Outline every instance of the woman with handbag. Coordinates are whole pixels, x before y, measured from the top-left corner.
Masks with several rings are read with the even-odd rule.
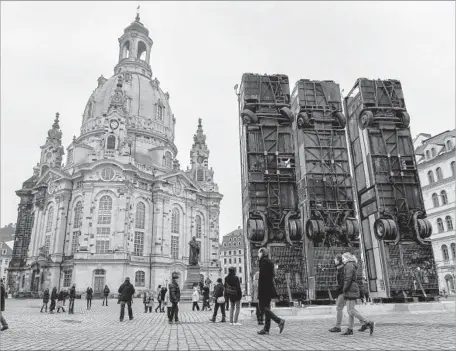
[[[220,307],[222,315],[222,319],[221,321],[222,323],[226,322],[225,309],[225,305],[224,288],[221,277],[217,279],[217,283],[215,286],[213,295],[215,302],[213,317],[209,320],[215,323],[217,314],[219,307]]]

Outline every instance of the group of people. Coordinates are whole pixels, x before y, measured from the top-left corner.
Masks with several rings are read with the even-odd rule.
[[[150,290],[143,292],[143,302],[145,309],[146,314],[148,310],[150,314],[153,310],[155,299],[158,304],[154,311],[157,312],[164,313],[165,307],[169,301],[166,301],[168,289],[164,286],[159,285],[156,291]]]
[[[67,297],[69,297],[69,301],[68,312],[70,314],[74,314],[74,301],[76,297],[76,284],[73,284],[69,291],[62,289],[58,293],[56,287],[53,288],[51,294],[48,288],[44,290],[43,297],[43,303],[40,312],[42,313],[44,308],[46,313],[48,312],[48,307],[49,299],[51,302],[49,308],[49,313],[54,313],[55,309],[58,314],[61,309],[64,313],[66,308],[64,308]]]

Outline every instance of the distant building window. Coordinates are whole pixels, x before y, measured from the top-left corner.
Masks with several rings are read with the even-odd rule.
[[[84,181],[78,181],[76,184],[76,188],[78,189],[82,188],[83,182]]]
[[[198,214],[195,219],[196,225],[196,238],[201,238],[202,232],[202,227],[201,218]]]
[[[172,211],[171,222],[171,233],[179,234],[180,220],[180,214],[178,209],[176,208],[175,207]]]
[[[432,148],[431,151],[432,157],[435,158],[436,156],[436,152],[435,148]]]
[[[48,234],[45,237],[45,242],[44,246],[45,250],[45,255],[48,256],[50,252],[51,236],[52,235]]]
[[[446,145],[447,150],[449,151],[453,149],[453,144],[451,140],[447,140]]]
[[[179,237],[177,236],[172,235],[171,238],[171,255],[173,259],[179,259]]]
[[[242,254],[242,250],[239,250],[239,254]]]
[[[452,255],[453,259],[456,259],[456,244],[454,243],[452,243],[451,246]]]
[[[109,249],[110,239],[110,228],[108,227],[98,227],[97,229],[96,242],[96,253],[98,253],[102,254],[107,253]]]
[[[197,172],[197,181],[204,181],[204,170],[202,169],[198,169]]]
[[[443,220],[440,218],[437,219],[437,223],[438,231],[439,233],[444,232],[444,229]]]
[[[224,264],[228,263],[227,262],[226,258],[224,258]]]
[[[142,201],[137,204],[136,211],[135,228],[142,229],[146,228],[145,227],[145,205]]]
[[[116,145],[116,137],[114,135],[110,135],[107,137],[106,148],[109,150],[114,150]]]
[[[444,205],[448,204],[448,198],[447,194],[445,190],[443,190],[441,191],[442,205]]]
[[[451,166],[452,176],[456,176],[456,161],[452,161],[451,164]]]
[[[426,159],[429,160],[430,158],[430,152],[428,149],[426,152]]]
[[[106,195],[102,196],[99,203],[98,218],[98,224],[111,224],[111,222],[112,200],[110,196]]]
[[[229,262],[230,265],[232,263],[232,259],[230,257]]]
[[[163,107],[161,105],[157,104],[157,120],[162,121],[163,121]]]
[[[446,245],[442,245],[441,250],[442,248],[442,252],[443,260],[445,261],[449,261],[449,254],[448,249]]]
[[[52,230],[53,216],[54,208],[51,206],[48,210],[47,222],[46,227],[46,232],[50,232]]]
[[[142,232],[135,232],[134,245],[134,255],[139,256],[143,256],[144,248],[144,233]]]
[[[73,228],[80,228],[82,225],[82,201],[78,201],[75,207],[74,212],[74,219]]]
[[[239,266],[239,273],[242,273],[242,268],[243,267]]]
[[[224,268],[224,273],[227,274],[227,268]]]
[[[233,263],[236,263],[236,258],[233,258]]]
[[[434,175],[432,171],[428,171],[428,178],[429,184],[433,184],[435,182]]]
[[[432,196],[433,205],[434,207],[438,207],[439,205],[439,201],[437,193],[433,193]]]
[[[135,285],[140,287],[144,287],[145,285],[145,272],[143,271],[137,271],[135,274]]]
[[[231,251],[229,251],[229,255],[231,255]]]
[[[68,271],[64,271],[64,276],[63,287],[70,287],[72,278],[72,271],[70,270],[66,270]]]
[[[439,166],[436,170],[437,177],[437,181],[439,181],[443,180],[443,173],[441,168]]]
[[[239,259],[239,263],[242,263],[242,259],[240,257]]]
[[[163,157],[163,160],[162,165],[167,168],[171,168],[172,166],[172,156],[171,152],[167,151]]]
[[[74,231],[73,234],[72,238],[71,253],[74,254],[76,253],[78,248],[79,248],[79,237],[81,232],[79,231]]]
[[[451,216],[446,216],[445,219],[447,226],[447,230],[449,231],[453,230],[453,225]]]

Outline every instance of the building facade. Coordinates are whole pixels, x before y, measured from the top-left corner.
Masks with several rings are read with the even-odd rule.
[[[237,227],[239,228],[223,236],[220,248],[220,257],[222,272],[222,276],[225,277],[228,273],[229,267],[234,267],[236,270],[236,275],[239,277],[243,294],[246,294],[247,279],[249,276],[247,271],[248,267],[246,260],[246,252],[244,238],[241,227]]]
[[[170,94],[161,90],[159,80],[153,76],[149,60],[153,42],[138,15],[119,39],[119,58],[112,77],[108,79],[100,76],[84,110],[80,133],[67,148],[66,165],[63,164],[64,151],[58,113],[41,150],[41,156],[32,177],[25,181],[22,188],[16,192],[20,199],[12,262],[10,266],[10,288],[14,291],[37,291],[52,287],[66,288],[75,282],[77,291],[83,291],[91,285],[96,293],[101,293],[105,285],[116,289],[128,275],[138,291],[169,282],[172,272],[178,272],[181,285],[186,279],[190,240],[194,235],[200,243],[200,262],[202,279],[217,279],[220,274],[219,249],[219,219],[221,195],[214,180],[214,172],[209,166],[209,151],[200,118],[190,154],[190,166],[183,172],[176,157],[178,151],[174,143],[175,119],[170,107]]]
[[[446,131],[434,136],[427,134],[420,134],[415,138],[414,144],[424,201],[428,217],[432,224],[433,232],[431,238],[439,280],[439,289],[451,294],[456,294],[455,288],[456,240],[455,221],[456,201],[455,197],[456,165],[455,152],[456,138],[456,130]]]
[[[14,241],[0,241],[0,278],[4,280],[3,281],[6,288],[8,285],[8,277],[7,273],[9,265],[10,261],[11,262],[13,250]]]

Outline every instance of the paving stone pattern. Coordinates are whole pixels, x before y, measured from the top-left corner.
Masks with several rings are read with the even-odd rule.
[[[217,323],[208,322],[212,312],[191,311],[190,305],[180,304],[180,324],[169,325],[164,313],[145,313],[140,299],[135,300],[133,307],[134,319],[129,322],[127,312],[125,322],[119,322],[119,305],[112,299],[108,307],[101,307],[101,300],[93,300],[91,311],[86,311],[84,300],[75,300],[75,315],[40,313],[40,301],[7,299],[4,315],[11,329],[0,333],[0,350],[192,350],[382,350],[437,350],[454,349],[456,342],[456,326],[453,313],[433,313],[380,315],[375,317],[376,327],[374,335],[370,337],[368,331],[361,333],[356,331],[360,325],[355,323],[355,336],[344,337],[336,333],[329,333],[328,329],[333,326],[334,318],[323,318],[299,320],[294,318],[287,321],[284,332],[279,335],[277,326],[273,323],[270,336],[260,336],[255,333],[260,329],[253,320],[245,318],[242,326],[231,326],[227,323],[220,323],[220,314]]]

